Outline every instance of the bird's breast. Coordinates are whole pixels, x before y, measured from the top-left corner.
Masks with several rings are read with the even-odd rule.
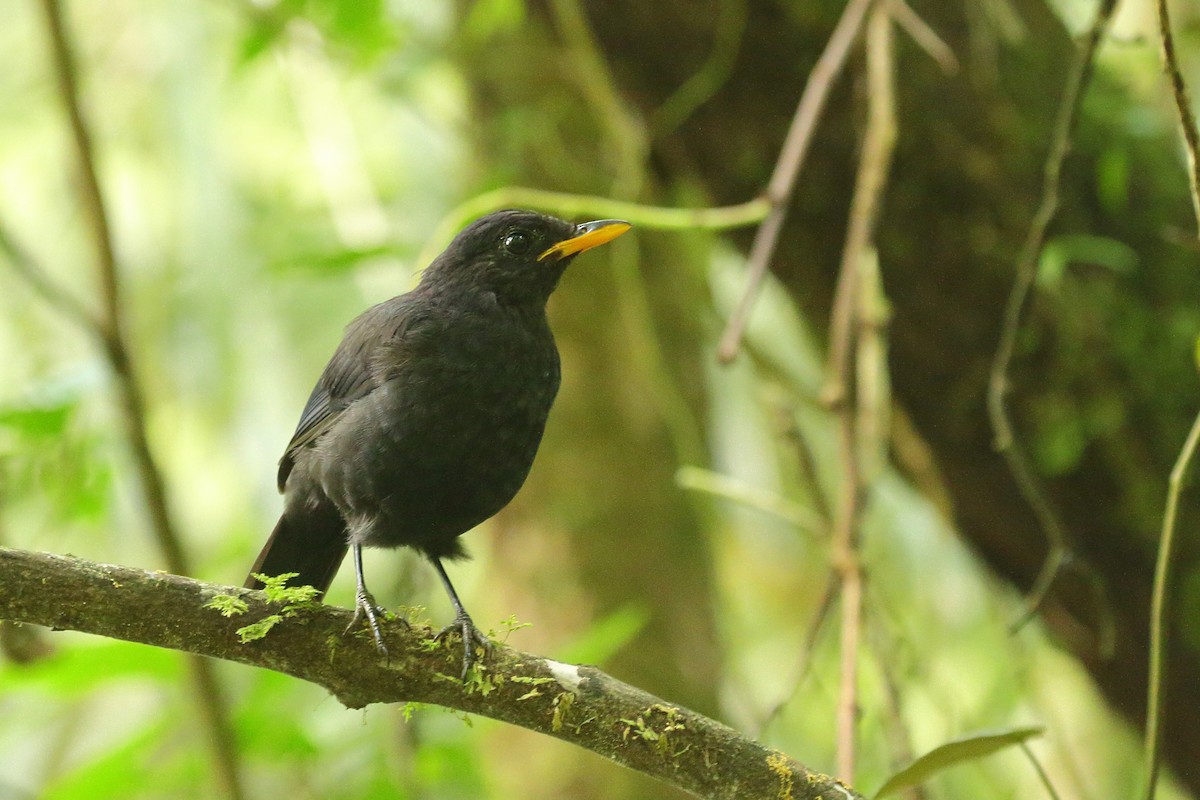
[[[479,325],[444,331],[382,372],[379,386],[347,411],[328,440],[324,488],[348,517],[371,520],[360,539],[368,544],[409,544],[428,549],[473,527],[506,505],[521,487],[531,467],[560,381],[559,357],[545,322],[541,326]]]

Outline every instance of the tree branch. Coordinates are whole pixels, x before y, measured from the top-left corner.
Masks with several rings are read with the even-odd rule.
[[[1166,0],[1158,0],[1156,6],[1159,25],[1159,37],[1163,61],[1163,67],[1170,83],[1172,96],[1175,103],[1188,160],[1188,181],[1198,233],[1200,233],[1200,130],[1197,126],[1187,85],[1176,52]]]
[[[86,222],[92,235],[101,294],[102,313],[96,317],[88,314],[48,280],[36,280],[38,273],[27,270],[23,272],[48,300],[95,332],[117,383],[121,414],[151,522],[151,528],[169,568],[180,573],[189,572],[187,554],[170,513],[164,477],[151,451],[147,430],[145,401],[125,333],[118,266],[109,217],[98,177],[90,130],[81,104],[72,47],[59,0],[41,0],[57,89],[67,115],[79,171]],[[244,794],[222,689],[209,664],[201,659],[188,660],[198,706],[208,738],[218,778],[229,800],[242,800]]]
[[[1008,402],[1010,388],[1010,371],[1022,322],[1022,314],[1036,278],[1039,258],[1048,228],[1058,209],[1060,172],[1071,145],[1071,137],[1084,93],[1089,82],[1095,55],[1102,41],[1116,5],[1116,0],[1101,0],[1091,25],[1075,53],[1066,78],[1043,172],[1042,196],[1016,261],[1016,277],[1005,308],[999,342],[990,370],[987,399],[988,414],[993,429],[995,449],[1004,457],[1022,495],[1030,506],[1047,540],[1048,553],[1029,593],[1024,611],[1013,627],[1020,628],[1036,613],[1071,553],[1064,527],[1046,495],[1027,454],[1016,436]]]
[[[878,4],[871,10],[866,28],[868,115],[830,324],[830,352],[824,397],[837,420],[840,479],[831,535],[832,560],[838,578],[841,603],[841,665],[837,712],[838,776],[852,781],[855,758],[855,736],[858,718],[858,666],[863,613],[862,602],[864,577],[860,561],[861,516],[881,459],[883,409],[886,405],[884,339],[882,331],[886,316],[874,250],[874,234],[886,184],[896,137],[891,21],[886,5]]]
[[[1143,799],[1153,800],[1156,790],[1162,741],[1163,712],[1167,702],[1165,677],[1170,638],[1170,618],[1168,611],[1172,589],[1172,567],[1175,556],[1178,504],[1200,440],[1200,416],[1196,417],[1170,476],[1151,600],[1149,669],[1144,747]],[[1188,160],[1188,182],[1197,230],[1200,231],[1200,135],[1193,112],[1189,92],[1177,57],[1166,0],[1156,3],[1164,71],[1168,77],[1177,111]]]
[[[461,655],[455,646],[435,644],[428,628],[385,625],[391,662],[381,661],[370,638],[343,634],[352,612],[320,604],[306,605],[294,619],[281,622],[262,639],[242,645],[235,630],[278,610],[264,602],[264,593],[204,583],[176,575],[0,547],[0,618],[147,644],[274,670],[323,686],[348,708],[360,708],[372,703],[424,702],[479,714],[570,742],[704,798],[856,799],[862,797],[834,779],[813,771],[780,752],[751,741],[730,728],[615,679],[593,667],[564,664],[497,643],[486,662],[463,683],[457,678]],[[248,604],[246,613],[229,619],[204,605],[219,595],[233,595]]]
[[[104,326],[97,316],[75,297],[68,288],[44,270],[31,253],[17,242],[16,238],[0,219],[0,251],[7,259],[19,278],[23,279],[37,295],[74,323],[103,347],[105,339]]]
[[[759,293],[776,246],[798,177],[829,92],[842,71],[854,43],[858,37],[872,0],[849,0],[825,48],[813,69],[801,97],[766,191],[766,197],[772,208],[758,230],[748,258],[746,284],[741,298],[722,334],[718,348],[718,358],[723,363],[729,363],[736,357],[750,313]]]

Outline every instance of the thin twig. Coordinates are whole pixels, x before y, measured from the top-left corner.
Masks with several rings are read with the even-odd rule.
[[[1198,130],[1189,92],[1176,54],[1167,4],[1166,0],[1158,0],[1157,7],[1161,45],[1164,69],[1169,79],[1187,152],[1189,168],[1189,186],[1198,233],[1200,233],[1200,130]]]
[[[849,0],[824,50],[813,68],[799,102],[766,192],[771,209],[757,232],[747,263],[747,279],[743,294],[722,335],[718,349],[718,358],[723,363],[731,362],[738,352],[751,310],[760,291],[770,262],[773,256],[797,179],[822,111],[834,83],[843,70],[850,51],[860,33],[866,13],[874,0]]]
[[[1154,800],[1157,782],[1163,723],[1163,710],[1166,706],[1166,675],[1170,633],[1168,611],[1177,514],[1180,495],[1200,438],[1200,415],[1198,415],[1171,472],[1154,579],[1150,623],[1150,643],[1146,725],[1143,763],[1144,783],[1143,800]],[[1177,59],[1166,0],[1158,0],[1157,7],[1163,64],[1171,85],[1187,153],[1189,167],[1188,180],[1197,230],[1200,231],[1200,133],[1197,129],[1187,86]]]
[[[841,780],[850,781],[854,772],[856,753],[856,733],[858,714],[858,688],[857,673],[862,621],[863,574],[856,550],[842,550],[842,558],[834,563],[840,578],[841,617],[840,660],[839,666],[840,680],[836,708],[836,773]]]
[[[760,719],[754,732],[755,739],[762,738],[771,724],[775,722],[797,695],[810,670],[819,635],[824,627],[837,595],[838,582],[835,574],[829,573],[800,646],[795,675],[788,690]],[[794,410],[781,407],[782,425],[782,435],[794,445],[801,484],[809,488],[809,496],[814,507],[813,511],[820,523],[819,530],[823,536],[828,534],[832,512],[818,474],[815,457],[809,443],[796,421]]]
[[[1047,540],[1048,554],[1030,590],[1024,611],[1013,626],[1018,629],[1036,613],[1069,553],[1064,529],[1042,488],[1024,451],[1014,434],[1014,427],[1008,407],[1009,375],[1023,311],[1035,279],[1039,257],[1048,227],[1058,208],[1060,171],[1070,146],[1070,140],[1083,93],[1089,79],[1095,55],[1113,12],[1116,0],[1103,0],[1082,45],[1077,50],[1067,76],[1043,174],[1042,197],[1017,260],[1016,276],[1004,314],[999,342],[990,372],[987,403],[996,449],[1003,455],[1023,497],[1032,509]]]
[[[182,574],[190,572],[188,562],[170,519],[162,477],[150,451],[145,431],[145,413],[144,402],[126,341],[117,267],[107,210],[100,187],[93,154],[90,131],[83,117],[70,47],[58,0],[42,0],[54,57],[53,61],[60,94],[68,115],[82,186],[86,220],[96,254],[101,296],[102,312],[95,322],[107,357],[119,384],[123,415],[153,525],[153,530],[169,569]]]
[[[813,656],[820,634],[824,627],[837,595],[837,581],[831,574],[821,593],[814,612],[806,628],[794,677],[786,694],[775,703],[759,721],[752,735],[757,740],[762,739],[770,726],[774,723],[799,693],[800,689],[808,675],[813,662]]]
[[[780,410],[783,417],[782,435],[794,445],[800,484],[808,489],[808,495],[811,500],[814,511],[822,521],[823,528],[827,533],[832,516],[832,511],[817,468],[818,460],[809,441],[797,422],[794,410],[788,408]]]
[[[909,729],[903,718],[902,689],[895,676],[896,667],[894,654],[896,649],[892,641],[882,642],[882,626],[876,625],[869,630],[868,644],[878,670],[885,701],[884,715],[885,731],[891,750],[891,763],[894,771],[904,765],[912,763],[916,757],[913,748]],[[908,800],[927,800],[927,792],[923,786],[912,786],[904,791]]]
[[[905,0],[887,0],[892,18],[914,41],[922,49],[939,65],[945,74],[952,75],[958,72],[960,65],[952,49],[911,7]]]
[[[882,285],[877,251],[869,248],[859,261],[857,326],[856,381],[856,410],[860,465],[864,486],[873,483],[886,467],[891,426],[891,387],[887,364],[887,329],[890,321],[891,309]]]
[[[878,334],[878,330],[860,331],[877,299],[863,300],[861,269],[865,260],[871,256],[873,237],[896,138],[892,22],[884,5],[873,8],[867,27],[867,64],[868,106],[866,126],[831,319],[828,383],[823,393],[837,417],[839,458],[842,472],[832,531],[833,564],[841,586],[841,684],[837,704],[837,775],[849,781],[854,772],[857,711],[857,668],[861,634],[863,578],[858,552],[860,520],[868,486],[863,467],[860,412],[872,413],[874,409],[860,407],[861,398],[856,389],[859,363],[868,353],[859,353],[856,343]]]
[[[1142,797],[1146,800],[1153,800],[1156,786],[1161,742],[1162,715],[1166,697],[1165,678],[1169,628],[1167,612],[1179,501],[1189,469],[1200,440],[1200,414],[1195,419],[1170,475],[1152,594],[1147,712],[1144,756],[1145,788]]]
[[[1060,796],[1039,760],[1029,746],[1027,742],[1022,741],[1019,746],[1030,762],[1043,786],[1052,800],[1061,800]]]
[[[90,131],[82,112],[70,43],[58,0],[42,0],[58,89],[68,117],[81,180],[85,214],[95,250],[103,313],[97,317],[83,311],[50,283],[33,281],[35,286],[54,304],[98,337],[118,384],[122,415],[156,539],[170,570],[184,575],[189,571],[187,558],[169,512],[164,480],[151,452],[146,429],[145,404],[125,336],[117,263],[110,225],[94,159]],[[217,776],[226,794],[234,800],[244,797],[227,706],[210,663],[196,656],[188,659],[197,701],[212,750]]]
[[[92,153],[91,135],[82,113],[71,52],[61,14],[60,3],[55,0],[41,0],[46,15],[54,57],[53,61],[60,94],[65,106],[80,168],[79,173],[85,210],[98,261],[102,305],[107,316],[100,318],[99,323],[107,329],[107,335],[114,340],[120,340],[120,303],[115,256],[108,217],[102,195]]]
[[[81,303],[66,287],[57,281],[39,265],[30,252],[20,245],[4,225],[0,222],[0,249],[5,255],[18,276],[27,282],[33,290],[60,313],[79,322],[86,333],[103,342],[102,326],[98,317]]]

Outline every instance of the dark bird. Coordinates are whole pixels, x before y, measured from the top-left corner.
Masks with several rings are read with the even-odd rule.
[[[573,257],[615,238],[631,228],[625,221],[603,220],[576,225],[538,213],[510,210],[493,213],[472,223],[427,267],[416,289],[370,308],[349,324],[343,339],[314,388],[278,468],[278,488],[285,495],[284,510],[244,584],[249,588],[263,587],[255,575],[299,574],[290,583],[315,586],[324,595],[349,548],[353,555],[357,584],[354,624],[364,615],[379,650],[386,655],[378,624],[382,613],[364,583],[361,548],[409,546],[429,558],[453,603],[456,620],[438,635],[458,631],[464,646],[464,677],[474,657],[473,645],[490,646],[463,607],[441,561],[466,556],[458,537],[506,506],[527,478],[560,382],[560,359],[546,316],[546,303]]]

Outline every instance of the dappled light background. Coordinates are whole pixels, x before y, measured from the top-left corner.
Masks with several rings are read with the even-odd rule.
[[[720,108],[692,118],[685,98],[651,119],[582,57],[562,5],[500,0],[463,3],[291,1],[178,4],[115,0],[65,5],[119,262],[129,338],[147,398],[148,430],[197,579],[239,585],[280,510],[274,469],[311,387],[349,320],[367,306],[411,288],[440,223],[463,201],[499,186],[524,185],[677,206],[716,204],[702,177],[714,171],[740,174],[752,196],[776,154],[731,136],[717,170],[668,138],[673,129],[719,118]],[[827,526],[838,478],[834,421],[820,403],[826,341],[817,301],[769,278],[747,333],[747,354],[727,367],[716,363],[717,338],[743,287],[745,235],[640,228],[573,265],[549,305],[563,358],[563,388],[529,481],[512,505],[463,540],[474,558],[449,570],[477,624],[525,650],[600,667],[659,696],[722,720],[815,768],[833,771],[838,661],[837,614],[820,606],[831,573]],[[882,465],[863,522],[863,557],[867,572],[856,787],[868,793],[910,756],[979,729],[1045,725],[1032,747],[1063,798],[1131,797],[1138,784],[1139,735],[1109,707],[1078,660],[1038,620],[1011,634],[1024,600],[957,536],[939,475],[913,422],[898,408],[892,420],[907,468]],[[343,708],[321,690],[279,674],[220,663],[248,795],[310,798],[675,798],[671,791],[558,740],[432,707]],[[160,569],[107,366],[90,339],[0,261],[0,544]],[[52,633],[30,663],[0,658],[0,798],[204,798],[218,794],[180,655],[71,633]],[[91,309],[100,295],[65,123],[38,5],[10,1],[0,31],[0,221],[11,240]],[[1129,2],[1098,68],[1125,77],[1124,123],[1169,137],[1175,125],[1160,90],[1149,5]],[[368,551],[366,567],[376,598],[387,607],[412,606],[436,628],[453,616],[431,570],[409,553]],[[924,797],[1037,797],[1043,791],[1031,763],[1014,748],[944,773]],[[845,206],[801,196],[782,275],[809,268],[828,284],[838,264],[817,244],[809,264],[795,246],[845,225]],[[992,2],[974,15],[978,48],[1020,48],[1021,11]],[[796,87],[775,113],[787,119],[816,52],[779,66],[777,80]],[[760,12],[835,18],[841,3],[747,4]],[[854,166],[833,156],[806,167],[818,182],[852,183]],[[1052,24],[1081,30],[1092,4],[1059,0]],[[1045,438],[1038,456],[1068,470],[1077,441]],[[703,4],[726,25],[746,24],[742,0]],[[353,570],[343,568],[326,601],[353,605]],[[1146,507],[1156,515],[1166,474],[1147,473]],[[1118,271],[1129,254],[1110,246],[1091,260]],[[862,82],[850,77],[833,88],[850,109]],[[841,114],[831,134],[853,143],[853,114]],[[1069,239],[1058,244],[1059,270],[1079,256]],[[685,28],[712,22],[672,4]],[[902,61],[933,69],[908,46]],[[1188,796],[1168,779],[1163,798]],[[1193,379],[1180,403],[1197,406]]]

